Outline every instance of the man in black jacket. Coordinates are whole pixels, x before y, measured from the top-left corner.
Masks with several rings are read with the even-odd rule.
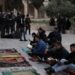
[[[25,22],[25,18],[24,14],[21,14],[20,21],[21,25],[20,23],[20,41],[22,41],[22,35],[24,37],[24,41],[28,41],[26,39],[25,33],[26,35],[26,29]]]
[[[58,60],[65,59],[69,54],[69,52],[62,46],[61,42],[57,41],[54,43],[54,44],[53,48],[50,48],[46,54],[45,58],[46,56],[47,58],[46,59],[50,57],[51,57]],[[50,65],[51,65],[51,64],[50,63]]]
[[[75,44],[71,44],[70,46],[71,52],[67,57],[67,58],[60,60],[59,62],[48,69],[46,71],[51,74],[52,73],[61,72],[66,69],[75,70]]]
[[[26,35],[28,30],[29,30],[29,34],[31,34],[31,27],[30,22],[31,24],[31,19],[30,18],[28,13],[25,20],[26,26]]]
[[[48,38],[48,42],[49,46],[53,47],[53,43],[56,41],[62,42],[60,41],[62,41],[62,37],[60,33],[60,31],[59,33],[56,27],[54,30],[55,31],[50,32],[47,38]]]

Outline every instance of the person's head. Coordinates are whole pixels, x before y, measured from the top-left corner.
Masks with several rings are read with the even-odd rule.
[[[32,37],[35,37],[36,35],[37,34],[33,32],[32,35]]]
[[[57,49],[61,48],[62,46],[61,42],[59,41],[55,41],[54,43],[54,47]]]
[[[70,47],[71,52],[75,52],[75,43],[73,44],[71,44]]]
[[[27,14],[26,17],[29,17],[29,14]]]
[[[40,32],[45,31],[40,27],[38,30],[39,33],[42,33]]]
[[[57,33],[58,29],[57,26],[56,28],[55,26],[54,31],[56,31]]]
[[[35,39],[37,42],[41,39],[40,38],[38,35],[35,35]]]

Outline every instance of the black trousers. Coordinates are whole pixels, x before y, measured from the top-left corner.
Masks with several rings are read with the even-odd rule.
[[[45,61],[45,54],[35,53],[29,53],[29,54],[32,58],[34,56],[39,57],[39,60],[42,60],[44,58]]]
[[[25,37],[26,33],[26,30],[25,32],[24,28],[20,28],[20,40],[22,40],[22,35],[25,41],[26,39],[26,35]]]
[[[26,26],[26,35],[28,30],[29,34],[31,34],[31,26],[29,25],[30,26]]]

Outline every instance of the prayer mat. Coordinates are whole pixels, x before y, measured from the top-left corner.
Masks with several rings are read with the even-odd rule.
[[[7,72],[2,72],[3,75],[40,75],[34,70],[27,70],[25,71],[19,71]]]
[[[3,75],[1,71],[0,74],[1,75]]]
[[[29,53],[31,53],[30,49],[26,48],[22,48],[22,51],[28,54]]]
[[[0,49],[0,67],[21,67],[25,66],[23,67],[30,66],[29,62],[27,62],[25,58],[19,53],[18,52],[16,49]]]

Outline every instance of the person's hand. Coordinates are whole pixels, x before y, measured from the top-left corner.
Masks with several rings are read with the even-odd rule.
[[[48,51],[48,49],[46,49],[44,54],[46,55]]]
[[[28,44],[27,48],[32,49],[32,45]]]
[[[48,64],[52,65],[57,63],[57,59],[51,58],[52,57],[48,58],[48,62],[47,60]]]

